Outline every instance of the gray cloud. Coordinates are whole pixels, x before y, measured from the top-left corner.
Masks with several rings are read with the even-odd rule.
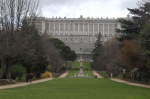
[[[57,5],[57,6],[72,6],[72,5],[78,5],[79,3],[83,3],[83,1],[86,1],[86,0],[40,0],[40,1],[43,5],[48,5],[48,6],[51,6],[51,5]],[[87,1],[88,1],[88,0]]]
[[[135,8],[137,0],[40,0],[41,4],[43,5],[42,12],[43,16],[48,17],[56,16],[59,17],[59,16],[62,17],[66,16],[69,17],[80,17],[78,16],[82,15],[86,17],[90,16],[93,17],[115,17],[126,16],[127,12],[127,7],[131,8]]]
[[[137,4],[137,0],[124,0],[124,2],[121,2],[120,7],[121,9],[134,8],[137,6],[136,2]]]

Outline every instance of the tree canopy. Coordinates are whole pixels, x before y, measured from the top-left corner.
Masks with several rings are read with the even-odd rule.
[[[67,61],[72,61],[76,60],[77,57],[75,51],[71,50],[71,48],[63,43],[62,41],[56,38],[52,38],[51,40],[56,47],[57,49],[58,47],[61,57],[63,57],[63,59],[65,59]]]
[[[119,19],[118,21],[121,23],[121,27],[120,29],[116,29],[117,32],[122,34],[122,37],[125,38],[131,39],[137,37],[135,36],[139,36],[140,32],[150,21],[150,2],[149,1],[145,2],[139,2],[142,4],[138,7],[140,8],[133,8],[135,9],[128,8],[129,13],[130,11],[129,16],[131,16],[131,17]]]

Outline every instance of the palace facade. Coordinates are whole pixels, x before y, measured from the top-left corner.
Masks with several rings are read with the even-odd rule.
[[[102,41],[108,41],[106,40],[116,35],[115,29],[120,27],[119,22],[118,24],[118,19],[113,18],[109,19],[111,18],[83,18],[82,14],[79,18],[65,18],[67,17],[61,18],[50,18],[40,17],[36,19],[35,23],[41,33],[45,33],[45,32],[52,36],[52,37],[57,38],[61,40],[67,45],[71,47],[71,49],[75,51],[77,55],[83,55],[83,59],[85,56],[87,61],[88,60],[91,58],[89,58],[94,47],[94,42],[96,41],[96,37],[95,36],[100,32],[102,35],[103,36]]]

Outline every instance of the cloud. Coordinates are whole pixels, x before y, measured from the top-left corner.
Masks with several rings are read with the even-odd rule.
[[[65,6],[72,6],[72,5],[77,5],[78,3],[83,3],[83,1],[86,1],[86,0],[40,0],[42,4],[45,5],[51,6],[51,5],[56,5],[56,6],[64,6],[65,5]],[[88,0],[87,0],[88,1]]]
[[[137,0],[123,0],[123,2],[121,2],[119,7],[123,9],[128,8],[136,8],[137,6]]]
[[[135,8],[136,4],[136,0],[40,0],[42,5],[43,5],[42,11],[42,15],[46,17],[50,17],[54,16],[61,17],[67,16],[68,17],[80,17],[78,16],[83,15],[83,17],[121,17],[125,16],[124,17],[128,14],[127,7],[131,8]]]

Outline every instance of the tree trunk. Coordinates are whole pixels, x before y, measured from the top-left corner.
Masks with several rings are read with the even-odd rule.
[[[3,74],[6,69],[6,67],[4,59],[1,59],[0,61],[1,61],[0,74],[0,80]]]
[[[10,60],[8,58],[6,61],[6,79],[11,79],[11,69]]]

